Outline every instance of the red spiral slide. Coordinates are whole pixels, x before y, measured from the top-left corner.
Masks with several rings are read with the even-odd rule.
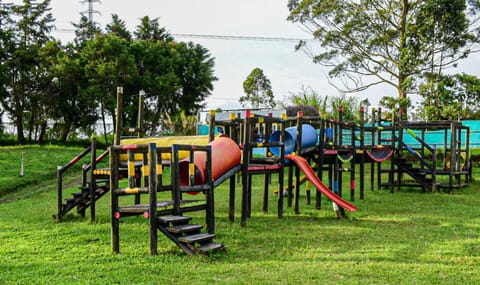
[[[358,207],[348,202],[336,194],[327,187],[318,177],[308,163],[303,157],[294,155],[286,155],[285,158],[291,161],[304,173],[306,178],[316,187],[319,192],[323,194],[331,201],[335,203],[340,207],[348,211],[356,211]]]

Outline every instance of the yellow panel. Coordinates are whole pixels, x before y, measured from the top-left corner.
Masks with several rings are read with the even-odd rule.
[[[174,144],[199,145],[208,145],[209,141],[209,135],[200,135],[198,136],[170,136],[160,137],[140,138],[136,138],[122,139],[119,144],[123,145],[144,144],[155,143],[157,147],[170,147]],[[183,159],[188,157],[188,151],[179,151],[179,159]],[[143,154],[139,153],[135,153],[134,160],[137,161],[143,161]],[[170,160],[171,156],[170,153],[162,153],[162,160]],[[120,161],[127,161],[127,154],[120,154]]]
[[[134,176],[135,174],[135,166],[133,161],[128,161],[128,176]]]
[[[126,188],[125,191],[126,194],[138,194],[139,192],[139,188]]]

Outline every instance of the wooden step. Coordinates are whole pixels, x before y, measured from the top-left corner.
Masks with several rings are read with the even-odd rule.
[[[202,225],[194,224],[184,224],[182,225],[177,225],[172,227],[168,227],[166,228],[167,230],[168,231],[175,234],[188,233],[201,230],[203,227]]]
[[[192,235],[181,237],[179,237],[179,241],[185,243],[192,244],[196,242],[203,242],[211,240],[217,235],[213,234],[205,233],[201,233],[199,234]]]
[[[175,224],[179,224],[188,222],[193,218],[186,216],[160,216],[162,217],[158,217],[158,221],[163,224],[168,224],[170,223]]]
[[[211,252],[215,252],[217,251],[224,250],[225,248],[223,244],[221,243],[210,242],[202,245],[200,247],[196,248],[196,251],[202,254],[207,254]]]
[[[85,194],[81,192],[76,192],[78,193],[72,193],[72,195],[74,199],[78,199],[83,197],[85,196],[86,198],[87,194],[85,192]]]
[[[66,200],[65,198],[66,204],[75,204],[75,199],[73,198],[67,198]]]
[[[83,192],[89,192],[90,190],[89,186],[87,186],[81,187],[83,186],[79,187],[79,189]]]

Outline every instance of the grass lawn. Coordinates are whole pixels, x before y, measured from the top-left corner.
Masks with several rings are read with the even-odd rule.
[[[36,184],[56,177],[56,170],[57,166],[67,164],[72,158],[80,153],[83,149],[74,147],[67,148],[59,146],[50,146],[27,145],[19,147],[0,147],[0,168],[2,171],[0,178],[0,201],[5,194],[11,192],[17,193],[22,188],[29,185]],[[76,170],[80,169],[81,163],[86,162],[89,157],[87,157],[75,166]],[[22,156],[23,158],[23,172],[22,169]],[[25,176],[20,177],[21,173]]]
[[[256,176],[252,217],[245,228],[240,227],[240,184],[237,184],[237,218],[234,224],[228,221],[228,181],[215,190],[217,241],[224,242],[228,252],[205,256],[188,257],[170,241],[159,233],[159,256],[149,256],[147,220],[142,217],[122,218],[120,229],[120,254],[112,255],[110,241],[109,200],[108,196],[98,202],[96,224],[90,224],[89,219],[73,214],[67,216],[64,222],[58,223],[51,218],[56,212],[56,180],[51,178],[55,176],[56,167],[66,163],[82,150],[37,147],[45,158],[37,161],[34,168],[44,170],[45,174],[33,174],[30,170],[20,179],[16,162],[21,150],[17,148],[0,148],[0,165],[5,172],[1,179],[4,189],[16,184],[16,195],[4,195],[0,200],[0,284],[262,284],[480,284],[480,182],[474,182],[469,187],[455,190],[454,194],[438,193],[423,193],[416,189],[404,189],[393,194],[386,190],[372,192],[367,190],[365,200],[352,202],[360,209],[346,219],[336,220],[329,201],[324,201],[322,210],[316,210],[313,205],[306,205],[303,190],[299,215],[295,215],[292,208],[286,208],[283,220],[276,217],[276,195],[270,195],[270,214],[262,213],[262,177]],[[22,179],[31,179],[32,175],[36,184],[24,187]],[[193,218],[201,224],[204,219],[202,213],[194,213]],[[4,170],[6,156],[12,170]]]

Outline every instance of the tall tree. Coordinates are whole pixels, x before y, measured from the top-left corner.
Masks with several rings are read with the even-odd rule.
[[[85,131],[91,130],[91,126],[98,120],[97,106],[98,106],[97,100],[88,93],[89,82],[85,75],[84,68],[86,64],[74,44],[69,44],[64,48],[55,53],[51,53],[48,59],[49,65],[50,90],[49,103],[49,117],[55,121],[53,132],[65,144],[69,135],[77,129],[82,129]]]
[[[378,84],[388,84],[396,88],[402,109],[406,109],[407,95],[418,92],[417,78],[427,72],[439,72],[448,67],[453,66],[470,53],[478,31],[475,20],[466,16],[478,9],[478,0],[470,0],[468,7],[465,0],[409,0],[387,1],[372,0],[356,1],[290,0],[288,6],[290,10],[289,21],[301,23],[311,31],[315,39],[321,42],[321,51],[317,54],[311,50],[313,61],[330,68],[329,76],[339,78],[345,86],[339,88],[346,92],[354,92],[363,90]],[[305,47],[305,42],[301,42],[297,48]]]
[[[180,87],[175,97],[177,106],[184,111],[187,116],[196,114],[201,109],[205,107],[205,99],[210,95],[213,90],[213,82],[217,80],[214,74],[214,59],[206,48],[198,44],[195,44],[191,42],[185,43],[180,43],[176,44],[178,57],[172,57],[176,60],[176,74],[179,79]],[[171,112],[175,113],[173,108]]]
[[[8,88],[10,81],[9,73],[9,69],[6,62],[9,58],[8,50],[13,50],[13,48],[9,46],[13,45],[13,33],[12,29],[4,27],[9,20],[9,12],[11,4],[9,5],[1,3],[0,8],[0,103],[9,96],[9,88]],[[0,109],[3,117],[4,111]],[[0,104],[0,108],[3,109],[2,104]]]
[[[50,0],[45,0],[39,3],[37,1],[23,0],[22,4],[16,5],[8,6],[9,17],[2,24],[2,29],[11,36],[5,46],[6,54],[3,63],[9,79],[6,86],[5,92],[0,99],[3,106],[16,126],[18,139],[19,143],[25,143],[24,124],[28,124],[29,136],[31,138],[36,122],[42,115],[44,111],[40,102],[42,94],[45,95],[45,90],[41,90],[39,83],[44,81],[45,72],[41,68],[41,63],[40,50],[47,42],[51,40],[50,32],[53,27],[53,18],[49,8]]]
[[[161,27],[159,23],[159,18],[150,19],[147,15],[141,19],[141,23],[136,28],[134,34],[136,39],[145,40],[165,41],[166,42],[175,40],[167,31],[165,27]]]
[[[112,14],[112,21],[108,24],[106,26],[106,32],[112,34],[113,34],[128,41],[132,40],[131,34],[128,30],[124,21],[120,19],[118,15],[116,14]]]
[[[75,45],[79,46],[83,46],[86,41],[95,38],[93,37],[101,32],[101,30],[94,22],[90,22],[86,16],[81,16],[81,17],[78,23],[72,23],[72,24],[75,28],[75,37],[73,41]]]
[[[249,106],[253,108],[274,108],[276,105],[270,81],[264,73],[262,69],[258,68],[254,68],[247,78],[243,83],[243,87],[245,96],[241,96],[239,100],[243,107]]]
[[[126,122],[130,120],[137,114],[132,114],[130,108],[138,102],[138,98],[132,95],[138,94],[139,88],[135,81],[138,77],[137,65],[134,57],[130,52],[130,42],[120,37],[113,33],[103,35],[98,35],[94,39],[87,41],[85,47],[81,49],[81,59],[85,64],[84,68],[85,74],[89,81],[88,91],[91,95],[93,100],[97,100],[100,105],[100,111],[102,119],[104,122],[111,117],[115,126],[116,90],[118,86],[123,86],[125,95],[123,100],[125,113],[124,116]]]

